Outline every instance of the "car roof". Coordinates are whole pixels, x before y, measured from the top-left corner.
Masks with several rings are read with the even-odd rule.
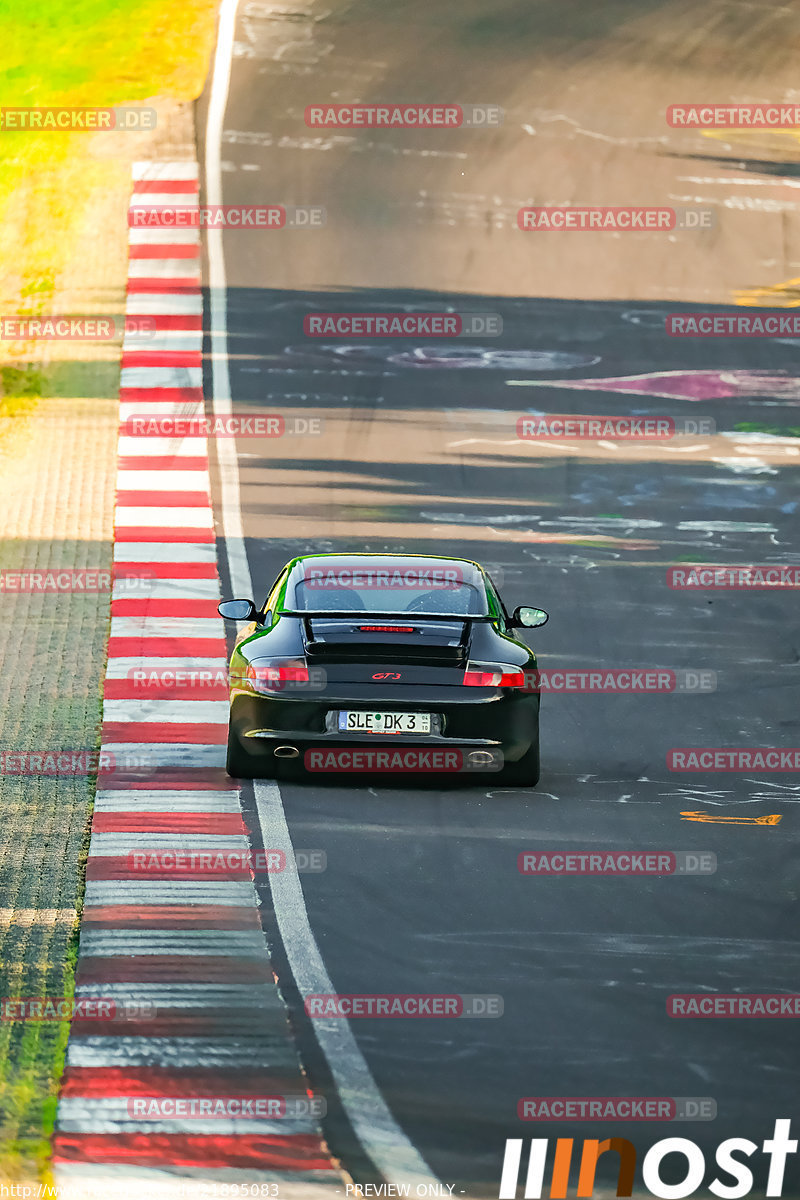
[[[462,563],[477,569],[481,574],[485,574],[483,567],[475,561],[460,557],[431,554],[401,553],[351,552],[344,551],[336,553],[321,553],[301,555],[289,561],[286,565],[290,566],[300,562],[311,560],[334,563],[356,559],[374,560],[385,564],[392,563],[401,563],[409,561],[444,562]]]

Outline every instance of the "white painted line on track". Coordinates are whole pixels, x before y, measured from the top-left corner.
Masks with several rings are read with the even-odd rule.
[[[165,833],[155,829],[148,832],[139,831],[133,832],[93,832],[93,856],[114,857],[132,854],[136,851],[148,850],[157,851],[204,851],[220,853],[234,850],[237,863],[239,855],[249,853],[249,844],[244,834],[227,834],[179,832]],[[96,849],[94,842],[97,838]]]
[[[95,983],[77,986],[76,991],[81,997],[94,997],[105,998],[124,1005],[126,1001],[134,1005],[152,1003],[163,1010],[198,1009],[221,1006],[228,1004],[235,1008],[266,1004],[285,1014],[285,1009],[277,991],[272,984],[180,983],[150,983],[138,984],[127,981],[123,983]],[[294,1085],[299,1095],[304,1092],[301,1081],[297,1079]]]
[[[146,526],[151,527],[209,529],[213,527],[213,515],[210,507],[166,507],[156,505],[152,507],[136,507],[118,506],[116,510],[116,528]]]
[[[202,366],[160,366],[125,367],[121,371],[120,388],[157,388],[161,387],[178,388],[202,388]]]
[[[239,1034],[232,1034],[228,1045],[223,1034],[208,1040],[194,1037],[92,1036],[69,1039],[66,1064],[71,1067],[119,1067],[125,1069],[148,1066],[161,1067],[168,1061],[171,1069],[189,1067],[210,1071],[218,1067],[269,1070],[297,1070],[297,1062],[293,1045],[284,1037],[260,1037],[254,1033],[244,1042]]]
[[[132,764],[146,764],[146,771],[155,775],[163,769],[173,768],[190,770],[207,769],[219,769],[225,766],[226,754],[225,745],[182,743],[126,742],[103,744],[103,752],[114,756],[120,771],[130,770]]]
[[[145,401],[124,401],[120,403],[120,418],[122,423],[127,422],[134,418],[145,418],[152,420],[163,417],[202,418],[205,412],[203,400],[191,401],[183,401],[155,400],[149,399]]]
[[[203,299],[201,294],[160,294],[134,293],[127,296],[126,311],[129,316],[148,315],[156,316],[169,315],[185,315],[202,316],[203,310]]]
[[[371,1074],[347,1020],[314,1021],[316,1035],[331,1072],[342,1105],[363,1148],[388,1183],[407,1185],[440,1183],[395,1120]],[[293,976],[301,996],[335,992],[310,925],[298,872],[289,870],[271,878],[274,908]],[[205,160],[208,204],[222,204],[222,136],[229,86],[238,0],[222,0],[206,133]],[[211,227],[207,232],[210,295],[213,414],[222,418],[233,411],[228,361],[226,279],[222,231]],[[221,512],[223,537],[234,596],[254,595],[243,532],[237,455],[234,439],[217,439],[216,444],[221,483]],[[275,784],[254,781],[254,789],[264,845],[285,851],[289,864],[295,859],[279,789]]]
[[[158,280],[160,284],[166,284],[172,281],[189,281],[193,284],[199,286],[200,280],[200,270],[195,258],[157,258],[147,259],[130,259],[128,266],[129,279],[152,278]]]
[[[130,329],[123,338],[123,353],[127,353],[139,351],[144,352],[190,351],[201,352],[203,335],[201,330],[161,330],[140,332]]]
[[[222,673],[227,679],[228,669],[227,660],[221,657],[203,657],[159,658],[156,663],[149,654],[141,656],[115,657],[109,660],[105,679],[128,679],[132,671],[146,671],[147,675],[179,671],[183,673],[200,672]]]
[[[206,457],[206,436],[166,437],[137,436],[121,434],[119,440],[119,457],[151,457]],[[180,547],[180,543],[176,543],[176,552]]]
[[[170,617],[154,616],[111,616],[111,637],[124,637],[139,636],[151,638],[165,638],[172,639],[181,637],[185,639],[202,638],[222,638],[219,618]]]
[[[104,702],[104,719],[111,722],[122,723],[130,722],[177,723],[216,723],[227,726],[229,705],[226,699],[198,699],[182,697],[178,694],[175,698],[131,698],[119,699],[107,698]]]
[[[142,470],[120,469],[117,474],[117,489],[122,490],[139,490],[146,491],[161,490],[184,491],[198,491],[209,492],[210,480],[209,472],[205,469],[187,470],[174,470],[165,468],[160,470]]]
[[[264,962],[264,937],[262,931],[189,929],[163,930],[147,928],[141,930],[118,928],[100,931],[90,927],[82,931],[80,941],[80,953],[82,957],[161,956],[218,956],[246,958]]]
[[[104,880],[87,880],[85,906],[104,907],[111,904],[122,905],[160,906],[172,904],[236,907],[257,907],[252,881],[198,881],[177,879],[172,881]]]
[[[95,811],[99,813],[134,813],[147,812],[170,813],[190,812],[205,813],[231,813],[239,815],[241,811],[237,793],[233,791],[228,792],[156,789],[152,790],[141,790],[137,789],[101,790],[96,794]]]
[[[223,201],[222,176],[222,137],[230,80],[238,0],[222,0],[219,11],[218,38],[212,70],[212,80],[206,130],[205,155],[206,192],[209,205],[221,205]],[[213,413],[215,417],[228,417],[233,413],[228,354],[227,315],[227,290],[222,231],[217,225],[207,230]],[[215,440],[220,482],[222,528],[233,596],[248,596],[252,594],[252,585],[244,542],[236,446],[233,439],[222,438]]]
[[[124,578],[115,580],[112,591],[112,598],[139,599],[176,599],[184,601],[202,599],[219,601],[221,595],[218,581],[213,579],[189,579],[177,577],[173,578],[157,578],[137,580],[132,583]]]
[[[198,192],[180,192],[170,189],[169,185],[171,181],[169,178],[164,178],[164,190],[160,192],[136,192],[131,195],[130,202],[130,208],[162,208],[160,207],[187,209],[192,208],[197,209],[199,202]],[[140,229],[147,226],[139,225]],[[134,224],[131,228],[137,228]],[[158,228],[163,226],[154,226]]]
[[[132,178],[136,183],[143,180],[152,181],[164,179],[179,181],[199,180],[199,163],[193,159],[185,161],[180,160],[160,162],[150,159],[133,162],[132,167]]]
[[[93,843],[93,856],[106,857],[116,857],[130,855],[137,851],[199,851],[217,853],[235,852],[234,863],[238,863],[240,855],[248,855],[249,844],[244,833],[220,834],[178,832],[166,833],[154,829],[148,832],[93,832],[93,839],[97,838],[96,851]],[[147,935],[158,936],[149,930]]]
[[[148,542],[116,542],[114,548],[114,560],[116,564],[138,564],[146,566],[158,563],[207,564],[216,564],[216,546],[212,543],[160,543]]]
[[[129,231],[129,245],[155,244],[170,245],[200,245],[200,233],[199,228],[189,227],[182,227],[174,228],[157,226],[131,227]]]

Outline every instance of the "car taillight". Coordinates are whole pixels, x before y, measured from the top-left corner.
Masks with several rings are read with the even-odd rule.
[[[505,664],[485,664],[469,662],[465,671],[464,686],[521,688],[525,687],[525,675],[523,669]]]
[[[260,660],[247,666],[246,679],[255,691],[271,692],[289,689],[294,685],[308,684],[310,680],[309,669],[304,659],[277,659],[273,660]]]

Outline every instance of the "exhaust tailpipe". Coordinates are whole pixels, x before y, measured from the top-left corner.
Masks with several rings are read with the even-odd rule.
[[[480,750],[470,752],[467,757],[467,761],[470,766],[478,767],[483,766],[490,766],[495,764],[495,756],[489,751],[484,751]]]
[[[275,748],[273,752],[275,758],[285,758],[292,759],[298,757],[300,752],[296,747],[289,745],[280,745]]]

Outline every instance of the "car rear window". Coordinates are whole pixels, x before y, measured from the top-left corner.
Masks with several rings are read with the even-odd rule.
[[[308,559],[297,563],[290,573],[283,605],[289,611],[315,612],[420,613],[453,616],[485,616],[489,611],[484,583],[480,571],[472,564],[456,560],[390,559],[376,557],[372,558],[333,557]]]

